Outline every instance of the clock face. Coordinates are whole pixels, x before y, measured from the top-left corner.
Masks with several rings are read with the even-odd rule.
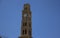
[[[27,17],[27,14],[24,14],[24,17]]]

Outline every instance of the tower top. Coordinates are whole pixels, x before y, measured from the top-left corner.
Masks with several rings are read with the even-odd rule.
[[[28,6],[30,7],[30,5],[31,4],[27,3],[23,5],[25,6],[23,7]]]
[[[30,5],[31,4],[27,3],[25,4],[24,5],[24,9],[26,9],[30,10]]]

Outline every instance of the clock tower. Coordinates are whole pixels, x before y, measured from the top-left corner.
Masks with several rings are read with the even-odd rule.
[[[30,4],[24,4],[24,7],[22,11],[22,15],[21,28],[21,36],[18,38],[32,38],[32,28],[31,15]]]

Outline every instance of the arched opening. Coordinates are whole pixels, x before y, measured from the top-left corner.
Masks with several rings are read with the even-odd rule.
[[[24,34],[24,29],[22,32],[23,36]]]
[[[25,34],[27,34],[27,30],[25,28]]]
[[[27,34],[27,30],[26,29],[22,31],[22,34],[25,35]]]

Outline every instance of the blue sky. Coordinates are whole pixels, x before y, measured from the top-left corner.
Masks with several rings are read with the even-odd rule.
[[[20,36],[20,31],[22,16],[22,12],[24,3],[29,3],[31,5],[32,17],[32,37],[35,38],[60,38],[60,1],[58,0],[0,0],[0,35],[5,37],[8,38],[18,38],[16,37]]]

